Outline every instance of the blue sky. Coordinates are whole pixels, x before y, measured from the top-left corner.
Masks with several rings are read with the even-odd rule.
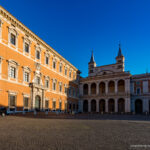
[[[88,63],[90,59],[92,49],[94,51],[95,59],[98,66],[108,64],[115,63],[115,58],[117,54],[118,50],[118,44],[120,40],[121,42],[122,51],[125,57],[125,65],[126,71],[130,71],[132,74],[136,74],[145,73],[148,68],[150,73],[150,1],[148,0],[1,0],[0,4],[24,24],[58,52],[74,65],[82,72],[81,76],[87,76],[88,72]]]

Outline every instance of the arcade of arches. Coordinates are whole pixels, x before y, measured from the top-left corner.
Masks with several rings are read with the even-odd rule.
[[[83,86],[83,95],[94,95],[98,94],[100,95],[108,93],[124,93],[125,91],[125,81],[121,79],[122,80],[116,81],[112,81],[112,80],[107,83],[103,82],[103,81],[97,84],[95,83],[87,84],[86,82]]]
[[[84,100],[83,103],[83,112],[102,112],[100,113],[104,112],[102,113],[106,112],[113,113],[113,112],[124,113],[125,111],[125,99],[121,98],[117,100],[115,100],[111,98],[111,99],[106,100],[104,99],[97,100],[93,99],[89,101],[90,100]]]
[[[112,113],[114,112],[119,113],[123,113],[127,112],[126,109],[127,105],[126,107],[126,100],[123,98],[115,99],[112,98],[108,99],[104,99],[94,100],[96,99],[88,100],[83,100],[83,112],[93,112],[93,113],[95,112],[106,113],[104,112],[108,113]],[[142,99],[136,99],[134,102],[134,110],[135,114],[141,114],[145,112],[149,112],[150,114],[150,99],[148,102],[147,111],[144,110],[144,103]]]

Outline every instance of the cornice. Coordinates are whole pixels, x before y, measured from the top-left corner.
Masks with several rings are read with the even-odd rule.
[[[41,44],[48,49],[48,50],[53,52],[54,54],[55,55],[63,60],[65,63],[70,65],[71,67],[77,71],[79,70],[68,61],[57,52],[50,46],[40,38],[27,27],[16,18],[14,16],[1,6],[0,7],[0,14],[7,19],[13,23],[11,24],[13,24],[25,32],[25,34],[29,35],[31,37],[39,43]]]

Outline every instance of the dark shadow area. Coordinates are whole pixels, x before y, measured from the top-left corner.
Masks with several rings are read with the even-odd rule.
[[[137,115],[133,114],[135,115],[129,114],[95,114],[91,113],[93,114],[88,113],[76,114],[58,114],[51,112],[48,113],[44,112],[37,112],[35,115],[34,112],[29,112],[24,114],[23,113],[13,114],[9,116],[14,117],[12,116],[19,117],[29,118],[40,119],[71,119],[88,120],[125,120],[142,121],[150,121],[150,115]]]

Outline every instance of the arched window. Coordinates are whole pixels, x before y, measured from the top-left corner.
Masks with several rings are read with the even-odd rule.
[[[109,99],[108,104],[108,111],[110,112],[114,112],[115,110],[115,108],[114,99]]]
[[[103,99],[102,98],[99,102],[99,112],[105,112],[105,100]]]
[[[110,81],[108,85],[108,86],[109,93],[114,93],[115,91],[115,82],[114,81]]]
[[[125,84],[124,80],[119,80],[118,83],[118,92],[125,92]]]
[[[118,112],[120,113],[125,112],[125,103],[124,98],[123,100],[122,98],[118,100]]]
[[[96,83],[92,83],[91,86],[91,94],[95,95],[96,93]]]
[[[105,92],[105,84],[106,83],[102,82],[99,84],[99,88],[100,94],[104,94]]]
[[[88,112],[88,100],[84,100],[83,103],[83,112]]]
[[[93,99],[91,102],[91,112],[96,112],[96,100]]]

